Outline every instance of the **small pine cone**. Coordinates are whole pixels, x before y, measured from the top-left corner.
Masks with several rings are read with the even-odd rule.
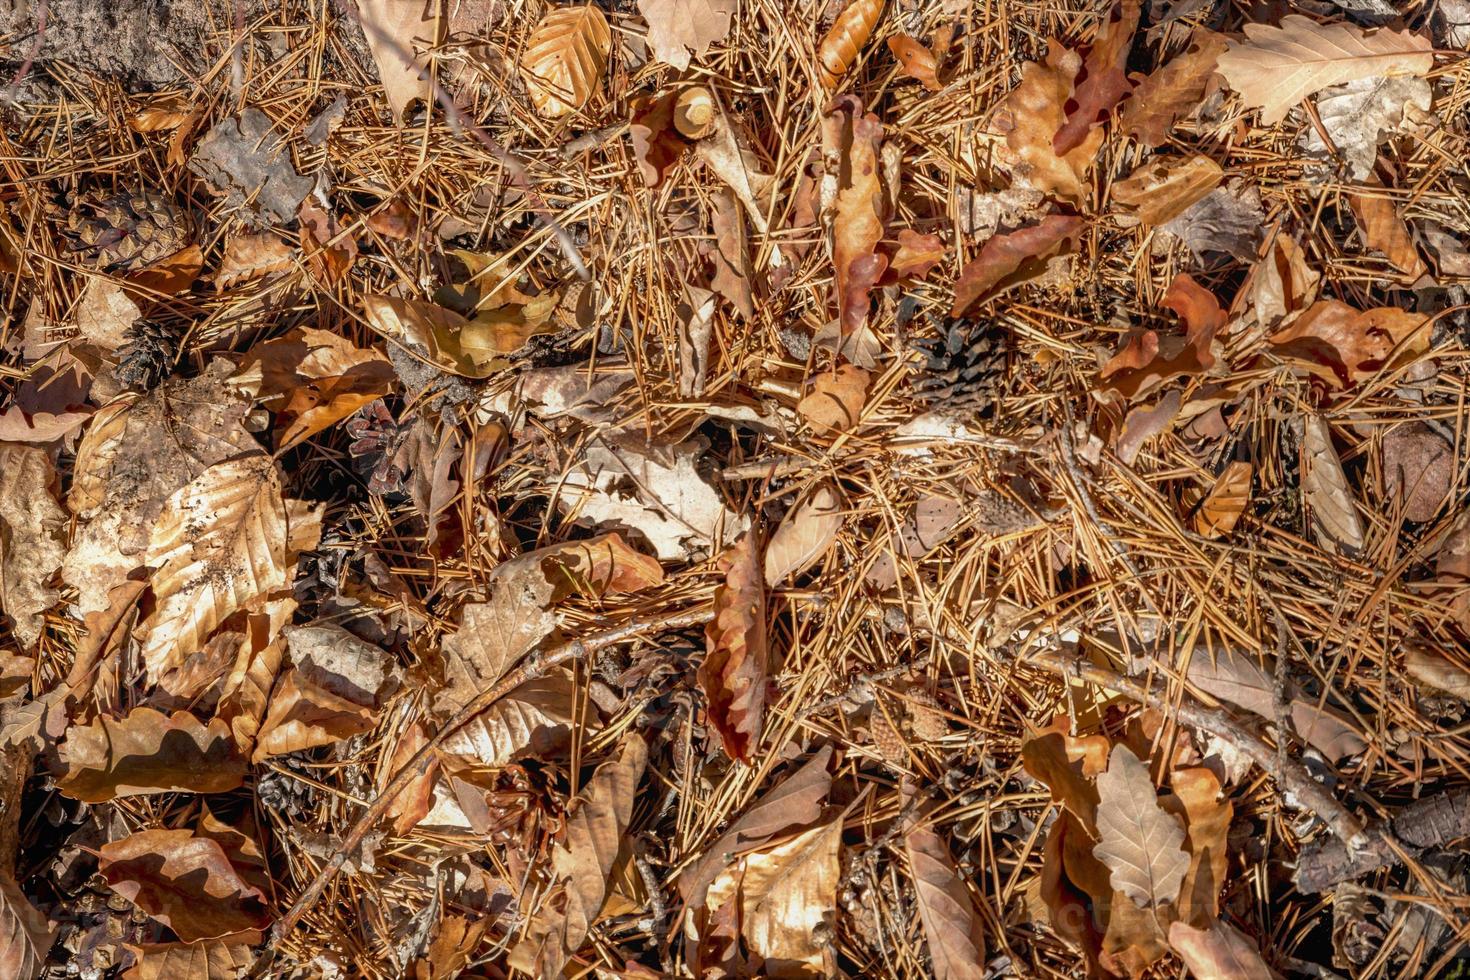
[[[115,379],[126,388],[144,391],[151,390],[169,375],[177,357],[182,334],[177,328],[146,319],[138,319],[127,331],[127,341],[119,350],[119,363],[114,372]]]
[[[914,345],[923,357],[914,384],[914,396],[934,408],[959,413],[982,414],[992,407],[997,389],[1004,380],[1006,364],[1005,334],[993,321],[962,318],[947,319],[938,338],[915,340]]]
[[[110,271],[127,271],[143,268],[179,251],[188,245],[192,232],[188,214],[163,195],[146,191],[109,194],[90,192],[52,209],[52,213],[61,223],[60,233],[70,242],[71,251],[97,267]]]
[[[902,734],[897,730],[882,706],[875,701],[872,706],[868,727],[871,740],[880,757],[887,763],[900,766],[907,764],[909,757]],[[902,708],[901,704],[891,704],[887,706],[890,712],[897,710],[901,714]]]
[[[914,686],[905,691],[905,697],[908,701],[910,727],[915,736],[926,743],[939,741],[949,734],[949,721],[935,696],[922,686]]]

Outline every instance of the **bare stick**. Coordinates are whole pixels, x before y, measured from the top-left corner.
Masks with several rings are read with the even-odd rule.
[[[251,978],[261,977],[272,962],[277,948],[296,926],[306,911],[313,906],[369,831],[378,823],[401,792],[426,770],[438,747],[463,725],[525,682],[541,677],[551,670],[642,634],[690,627],[708,622],[714,616],[711,606],[702,606],[674,614],[635,618],[611,630],[582,639],[572,640],[544,653],[532,653],[521,665],[458,710],[410,760],[394,772],[384,787],[355,821],[336,852],[272,928],[270,939],[246,975]]]
[[[27,51],[24,59],[6,90],[6,96],[13,101],[16,97],[18,87],[33,65],[42,47],[47,29],[49,13],[49,0],[40,0],[37,8],[36,21],[36,36]]]

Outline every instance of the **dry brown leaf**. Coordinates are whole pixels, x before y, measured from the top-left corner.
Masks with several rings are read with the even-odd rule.
[[[50,452],[39,447],[0,442],[0,608],[11,621],[11,631],[23,648],[33,647],[42,634],[45,613],[61,596],[49,583],[65,559],[68,518],[58,502],[59,481]]]
[[[964,266],[957,280],[951,315],[962,315],[979,303],[993,299],[1043,272],[1048,259],[1070,250],[1072,241],[1085,226],[1082,218],[1074,216],[1048,215],[1039,222],[1008,233],[998,234],[987,240],[978,255]]]
[[[1161,300],[1161,305],[1175,312],[1185,321],[1186,333],[1183,337],[1172,335],[1163,337],[1151,330],[1133,334],[1118,353],[1099,372],[1105,389],[1119,394],[1126,400],[1132,400],[1179,376],[1200,376],[1214,367],[1216,361],[1212,348],[1216,336],[1228,319],[1217,299],[1184,272],[1175,278]]]
[[[1039,890],[1048,912],[1048,925],[1061,936],[1082,950],[1094,975],[1100,969],[1099,958],[1102,951],[1103,933],[1092,895],[1070,877],[1064,855],[1065,850],[1092,847],[1092,840],[1072,813],[1064,811],[1059,816],[1049,832],[1044,846],[1042,874]],[[1083,850],[1087,857],[1091,858],[1090,851]],[[1070,842],[1077,837],[1080,842]]]
[[[666,175],[683,155],[690,143],[677,130],[675,116],[679,95],[678,91],[669,91],[660,95],[632,98],[629,103],[631,111],[629,129],[630,143],[645,184],[651,188],[659,187]]]
[[[934,53],[920,41],[906,34],[897,34],[888,39],[887,44],[890,51],[899,63],[903,73],[920,82],[924,88],[932,92],[939,92],[943,87],[936,75],[938,64]]]
[[[139,271],[129,274],[126,281],[131,285],[139,288],[135,292],[145,295],[152,294],[175,295],[186,292],[198,278],[203,266],[203,254],[198,244],[193,244]]]
[[[1183,395],[1175,389],[1164,394],[1155,404],[1136,406],[1129,411],[1115,439],[1116,452],[1120,460],[1127,465],[1133,465],[1146,442],[1168,430],[1180,413]]]
[[[142,657],[150,676],[156,678],[201,648],[218,624],[251,601],[286,586],[290,580],[290,530],[277,467],[271,458],[258,454],[215,464],[168,499],[152,532],[145,562],[155,569],[152,584],[158,607],[143,625]]]
[[[276,680],[284,665],[286,642],[279,632],[289,620],[296,607],[294,599],[283,597],[266,601],[264,613],[252,611],[247,620],[245,641],[238,652],[236,661],[221,687],[216,716],[228,724],[242,753],[252,753],[261,723],[265,717]]]
[[[1076,86],[1066,105],[1066,120],[1054,135],[1053,148],[1062,157],[1084,145],[1122,99],[1130,93],[1133,86],[1125,73],[1125,65],[1140,15],[1141,0],[1117,0],[1086,52]]]
[[[415,965],[414,980],[453,980],[463,974],[492,924],[487,917],[472,919],[462,915],[450,914],[440,920],[434,940]]]
[[[437,753],[432,755],[424,769],[413,777],[394,798],[386,814],[396,836],[405,836],[426,817],[433,807],[435,788],[439,778],[441,761]],[[392,775],[411,763],[417,753],[428,744],[429,737],[424,723],[416,721],[405,728],[396,743],[387,765],[379,770],[378,791],[383,792]]]
[[[11,873],[0,871],[0,975],[17,980],[38,980],[49,959],[48,955],[56,933],[46,915],[37,909],[25,895]]]
[[[904,847],[914,885],[916,902],[929,950],[935,980],[978,980],[985,975],[984,936],[980,920],[967,889],[942,838],[927,826],[914,826],[904,834]]]
[[[442,746],[443,752],[474,761],[477,765],[491,769],[501,768],[523,757],[552,758],[568,746],[576,708],[574,686],[566,673],[553,674],[523,683],[447,737]]]
[[[722,556],[720,563],[726,578],[714,593],[714,618],[706,628],[707,654],[697,673],[697,680],[705,695],[711,723],[719,733],[728,757],[748,764],[753,758],[762,734],[768,672],[767,626],[760,555],[753,530]]]
[[[244,931],[262,929],[270,920],[266,897],[259,888],[247,882],[218,841],[183,830],[145,830],[103,845],[98,852],[98,871],[113,890],[159,922],[171,928],[185,942],[215,939]]]
[[[136,965],[121,975],[121,980],[236,980],[247,966],[254,960],[254,954],[249,944],[226,939],[196,943],[171,943],[132,945],[127,946],[137,959]]]
[[[1470,669],[1450,658],[1450,653],[1442,650],[1432,650],[1419,643],[1408,643],[1404,651],[1404,672],[1418,684],[1470,702]]]
[[[1154,159],[1142,165],[1126,179],[1113,184],[1110,192],[1113,199],[1129,207],[1141,222],[1150,226],[1166,223],[1208,195],[1223,180],[1224,174],[1220,166],[1207,156],[1197,154],[1187,158]]]
[[[1005,133],[1008,147],[1022,165],[1021,174],[1032,187],[1078,206],[1088,194],[1084,179],[1094,162],[1104,136],[1102,129],[1093,129],[1079,146],[1059,156],[1054,145],[1054,137],[1066,121],[1065,108],[1073,94],[1073,82],[1081,67],[1081,59],[1075,54],[1053,44],[1044,63],[1031,62],[1024,65],[1020,84],[1007,97],[1004,117],[995,120]]]
[[[1215,539],[1229,536],[1250,501],[1250,492],[1254,470],[1252,465],[1245,461],[1232,461],[1220,473],[1193,517],[1194,531],[1205,537]]]
[[[1364,242],[1370,248],[1382,253],[1391,265],[1401,273],[1405,282],[1413,282],[1428,272],[1415,246],[1408,227],[1391,198],[1365,193],[1351,193],[1347,195],[1350,207],[1360,226]]]
[[[432,100],[432,77],[427,56],[418,53],[443,43],[446,27],[439,0],[357,0],[357,13],[395,121],[401,120],[406,109],[416,99]]]
[[[556,628],[556,616],[550,612],[554,589],[538,562],[521,563],[513,572],[500,574],[489,585],[486,601],[467,604],[463,609],[461,627],[442,642],[446,686],[434,696],[435,711],[445,715],[451,714],[495,682],[520,659]]]
[[[1210,90],[1218,57],[1228,48],[1225,36],[1197,26],[1186,49],[1147,77],[1134,76],[1137,83],[1132,96],[1125,104],[1121,116],[1121,127],[1145,146],[1151,148],[1164,143],[1177,122],[1195,109]]]
[[[1185,818],[1187,834],[1186,844],[1191,863],[1182,886],[1177,907],[1179,918],[1192,924],[1204,924],[1215,920],[1219,913],[1219,897],[1225,887],[1228,868],[1229,832],[1234,813],[1233,803],[1223,795],[1219,778],[1211,769],[1200,766],[1174,770],[1170,775],[1171,794],[1160,800],[1170,811]]]
[[[88,727],[72,727],[61,747],[61,757],[68,769],[57,781],[57,789],[67,797],[89,803],[99,803],[122,797],[169,792],[219,793],[233,789],[243,784],[246,768],[244,759],[237,755],[230,727],[219,718],[205,724],[188,711],[177,711],[170,716],[146,707],[137,707],[121,718],[98,716]]]
[[[711,123],[709,133],[695,144],[696,153],[710,169],[735,195],[745,207],[754,228],[763,235],[770,228],[766,210],[770,205],[770,192],[775,183],[774,178],[763,171],[760,161],[750,146],[743,132],[739,132],[724,111],[717,111]]]
[[[468,322],[463,316],[428,302],[384,296],[364,296],[364,312],[369,326],[391,342],[396,343],[419,355],[441,370],[468,377],[484,377],[493,372],[484,370],[461,349],[461,334]]]
[[[315,280],[325,288],[332,289],[341,283],[350,270],[358,254],[354,231],[350,227],[345,232],[337,216],[323,200],[320,206],[315,198],[309,196],[301,201],[298,213],[301,249]]]
[[[849,364],[841,364],[832,371],[822,373],[814,379],[811,392],[798,403],[797,410],[810,424],[816,435],[827,435],[849,430],[857,425],[867,398],[867,389],[870,379],[868,372]]]
[[[271,692],[268,711],[260,726],[254,760],[336,742],[372,728],[385,699],[400,684],[395,664],[389,653],[330,622],[283,627],[282,633],[293,668],[283,673]]]
[[[160,93],[147,99],[146,103],[129,117],[127,126],[136,132],[159,132],[171,130],[180,125],[193,111],[193,107],[186,96],[179,94],[166,94]]]
[[[1053,801],[1065,807],[1080,820],[1080,829],[1090,834],[1095,826],[1099,795],[1092,778],[1104,771],[1108,764],[1109,740],[1103,735],[1070,735],[1068,719],[1059,715],[1048,727],[1026,734],[1021,747],[1022,761],[1026,771],[1049,787]]]
[[[220,290],[289,270],[295,265],[297,251],[281,238],[269,231],[233,234],[225,242],[223,259],[213,277],[216,288]]]
[[[1451,616],[1466,630],[1470,632],[1470,509],[1460,513],[1446,535],[1435,558],[1435,573],[1439,584],[1434,590],[1434,594],[1447,605]]]
[[[554,588],[551,601],[557,602],[574,593],[597,598],[616,593],[632,593],[659,586],[664,580],[664,572],[657,559],[634,550],[618,532],[613,532],[591,538],[546,546],[496,566],[490,577],[491,586],[509,576],[519,576],[525,567],[537,567]]]
[[[843,177],[838,187],[833,220],[832,255],[835,270],[834,287],[841,331],[845,336],[859,332],[868,321],[870,304],[869,293],[881,277],[887,265],[887,258],[876,250],[884,232],[885,200],[879,162],[883,130],[875,114],[862,112],[861,105],[855,97],[847,96],[837,100],[828,120],[840,126],[840,145],[844,148]]]
[[[857,60],[882,15],[885,0],[850,0],[834,21],[832,26],[817,46],[818,78],[827,90],[835,89]]]
[[[1263,960],[1256,944],[1238,930],[1224,922],[1214,922],[1206,929],[1196,928],[1186,923],[1176,921],[1170,925],[1168,935],[1169,943],[1196,980],[1271,980],[1275,975]]]
[[[719,108],[710,89],[702,85],[691,85],[679,91],[674,103],[673,122],[675,129],[685,138],[691,140],[701,139],[709,134],[719,112]]]
[[[1297,13],[1282,17],[1279,27],[1256,23],[1245,23],[1246,42],[1233,41],[1217,62],[1219,72],[1248,105],[1261,108],[1260,119],[1267,126],[1283,121],[1289,109],[1311,94],[1332,86],[1372,76],[1425,75],[1434,67],[1433,44],[1425,37],[1384,28],[1367,30],[1347,22],[1322,25]]]
[[[75,320],[79,337],[105,351],[111,352],[127,343],[129,329],[141,316],[141,310],[117,280],[95,276],[89,279],[75,310]]]
[[[300,670],[290,669],[280,676],[273,689],[267,713],[259,729],[252,761],[258,762],[269,757],[334,743],[371,730],[376,723],[376,712],[370,707],[334,693],[319,685]]]
[[[520,58],[521,71],[533,104],[539,113],[548,118],[557,118],[577,111],[600,89],[611,45],[611,31],[602,9],[592,2],[584,6],[557,7],[550,9],[532,31]]]
[[[1277,233],[1264,259],[1253,268],[1247,288],[1255,323],[1262,329],[1275,329],[1286,316],[1300,312],[1315,300],[1320,286],[1321,275],[1310,267],[1301,246],[1292,238],[1284,233]]]
[[[790,575],[799,574],[822,556],[834,541],[844,522],[843,503],[840,491],[832,482],[824,481],[813,488],[795,503],[772,534],[766,546],[763,563],[765,583],[769,586],[775,586]]]
[[[1225,647],[1212,650],[1212,654],[1198,653],[1191,658],[1187,674],[1190,683],[1217,699],[1228,702],[1269,720],[1276,719],[1276,686],[1270,673],[1248,654]],[[1293,727],[1301,738],[1333,761],[1362,752],[1368,745],[1346,719],[1327,706],[1319,708],[1315,698],[1310,701],[1288,698],[1286,706]]]
[[[898,232],[899,245],[892,258],[889,271],[891,276],[898,278],[920,278],[944,259],[945,249],[942,239],[937,234],[922,234],[906,228]]]
[[[1427,349],[1429,316],[1393,307],[1384,307],[1360,311],[1335,300],[1319,300],[1270,339],[1278,355],[1304,366],[1333,387],[1346,388],[1373,376],[1397,354],[1404,357]]]
[[[583,792],[574,800],[568,816],[564,841],[552,851],[552,886],[559,894],[544,901],[530,920],[519,943],[511,950],[508,961],[512,967],[536,976],[559,977],[568,958],[581,948],[607,897],[608,877],[623,843],[647,760],[648,750],[643,738],[635,733],[624,737],[616,756],[599,765]]]
[[[1312,518],[1312,526],[1320,542],[1331,551],[1344,550],[1350,554],[1357,553],[1365,543],[1364,528],[1332,438],[1330,426],[1320,415],[1305,416],[1300,461],[1300,482],[1303,501]]]
[[[682,71],[688,68],[692,56],[702,57],[711,45],[723,40],[729,31],[731,19],[738,8],[738,0],[638,0],[637,6],[648,25],[648,42],[656,58]]]
[[[1101,961],[1110,974],[1137,978],[1143,976],[1151,965],[1164,957],[1168,951],[1166,937],[1160,921],[1168,914],[1142,908],[1123,892],[1115,891],[1106,899],[1107,911],[1107,926],[1103,939]]]
[[[1145,909],[1175,902],[1191,861],[1183,849],[1184,831],[1176,819],[1160,807],[1148,768],[1123,744],[1113,746],[1107,770],[1097,776],[1096,784],[1099,800],[1096,816],[1099,838],[1093,854],[1109,868],[1112,886]]]
[[[712,254],[714,272],[711,282],[712,289],[724,297],[748,323],[755,318],[755,308],[752,287],[754,273],[751,262],[744,217],[741,209],[732,192],[727,189],[711,194],[711,224],[716,246]]]
[[[1394,502],[1405,520],[1422,523],[1433,520],[1457,484],[1459,463],[1451,446],[1443,437],[1422,423],[1415,422],[1394,427],[1383,436],[1381,467],[1384,497]]]

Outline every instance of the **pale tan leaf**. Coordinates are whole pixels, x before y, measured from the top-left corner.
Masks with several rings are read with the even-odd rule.
[[[190,943],[167,943],[127,946],[137,958],[137,964],[123,974],[121,980],[236,980],[255,957],[249,944],[232,942],[227,939]]]
[[[560,753],[569,742],[575,707],[573,683],[566,673],[554,673],[547,676],[525,682],[463,725],[445,739],[442,748],[445,753],[472,760],[478,765],[492,769],[501,768],[524,757],[548,758]]]
[[[1018,172],[1033,188],[1079,205],[1087,194],[1086,175],[1093,165],[1104,136],[1102,127],[1090,130],[1080,145],[1060,155],[1055,151],[1054,136],[1066,121],[1065,108],[1073,93],[1073,83],[1081,67],[1081,58],[1075,53],[1053,46],[1044,63],[1030,62],[1023,66],[1020,84],[1007,97],[1003,114],[998,114],[996,124],[1005,136],[1009,151],[1019,164]]]
[[[129,329],[141,315],[141,310],[134,300],[116,280],[99,276],[89,278],[77,305],[75,319],[79,337],[105,351],[114,351],[127,342]]]
[[[1250,493],[1253,474],[1253,466],[1247,461],[1232,461],[1221,472],[1194,515],[1193,521],[1196,532],[1207,538],[1220,538],[1230,534],[1250,501]]]
[[[802,496],[785,516],[772,535],[766,546],[763,565],[766,585],[773,586],[793,574],[798,574],[817,560],[828,550],[844,523],[843,504],[840,492],[832,482],[824,481]]]
[[[703,56],[711,45],[723,40],[728,33],[732,17],[738,8],[738,0],[638,0],[637,6],[648,25],[648,42],[656,58],[682,71],[688,68],[692,56]]]
[[[47,956],[56,934],[46,916],[31,903],[10,873],[0,871],[0,975],[15,980],[37,980],[48,961]]]
[[[45,611],[57,602],[61,594],[48,583],[63,563],[68,520],[57,499],[59,481],[49,452],[40,447],[0,442],[0,611],[10,618],[12,632],[24,649],[33,646],[41,635]]]
[[[489,575],[491,585],[509,578],[521,576],[526,568],[537,568],[553,586],[552,601],[559,602],[574,593],[597,598],[616,593],[633,593],[658,586],[664,582],[663,568],[656,559],[633,549],[619,532],[611,532],[588,539],[568,541],[543,547],[496,566]]]
[[[554,8],[548,11],[532,32],[521,55],[520,65],[533,105],[546,118],[557,118],[579,110],[600,87],[611,44],[611,32],[605,16],[595,3],[585,5]]]
[[[1256,944],[1238,930],[1226,923],[1217,921],[1207,929],[1199,929],[1177,921],[1170,925],[1168,935],[1169,943],[1196,980],[1271,980],[1275,975],[1262,958]]]
[[[1349,553],[1356,553],[1365,544],[1364,527],[1332,439],[1330,426],[1323,417],[1313,414],[1304,418],[1301,454],[1301,489],[1303,500],[1313,519],[1313,528],[1322,544],[1332,550],[1345,550]]]
[[[1208,195],[1224,178],[1222,167],[1207,156],[1197,154],[1186,158],[1156,158],[1142,165],[1127,178],[1112,185],[1111,194],[1114,200],[1129,207],[1140,221],[1149,226],[1165,224]]]
[[[1146,909],[1176,901],[1191,860],[1183,848],[1185,833],[1178,820],[1161,808],[1147,766],[1122,743],[1113,746],[1107,770],[1098,776],[1096,782],[1099,801],[1097,812],[1099,840],[1092,853],[1109,868],[1112,886]]]
[[[554,589],[538,563],[525,563],[512,574],[502,574],[489,584],[486,601],[467,604],[463,609],[460,628],[442,642],[446,686],[434,696],[435,711],[445,715],[451,714],[495,682],[520,659],[556,628],[556,617],[550,610]]]
[[[232,235],[225,242],[223,259],[213,277],[216,288],[223,290],[235,285],[289,270],[294,266],[297,255],[296,250],[281,238],[270,232],[251,232]]]
[[[61,757],[68,769],[57,782],[58,791],[69,798],[97,804],[121,797],[169,792],[219,793],[242,785],[246,769],[244,759],[238,756],[229,726],[217,718],[206,725],[186,710],[167,715],[147,707],[137,707],[120,719],[100,715],[87,727],[73,727],[61,747]]]
[[[570,808],[564,841],[552,851],[553,888],[558,890],[557,901],[546,900],[533,915],[520,942],[510,952],[509,965],[535,976],[559,977],[568,958],[582,946],[607,897],[608,877],[621,849],[647,761],[647,744],[635,732],[624,737],[616,756],[601,764]]]
[[[287,515],[276,464],[266,455],[254,455],[217,464],[169,498],[152,533],[146,560],[155,570],[152,583],[158,607],[143,625],[142,657],[150,675],[155,678],[201,648],[217,625],[252,600],[288,584],[287,552],[288,540]]]
[[[257,763],[268,757],[334,743],[371,730],[376,722],[376,712],[370,707],[329,690],[298,669],[291,669],[281,676],[273,688],[267,714],[260,726],[252,759]]]
[[[696,143],[696,153],[731,191],[744,206],[756,230],[764,234],[770,228],[765,209],[770,205],[769,193],[776,180],[765,172],[743,133],[738,132],[728,116],[722,111],[715,111],[707,135]]]
[[[824,123],[824,142],[837,145],[842,155],[832,223],[832,257],[835,268],[832,286],[842,335],[859,333],[867,323],[871,304],[870,292],[887,267],[887,257],[876,249],[883,236],[887,209],[881,164],[884,130],[876,114],[864,111],[856,96],[845,96],[837,100]]]
[[[464,335],[471,322],[459,314],[431,303],[385,296],[364,296],[363,303],[365,316],[369,325],[388,340],[404,347],[444,371],[470,378],[483,378],[504,368],[507,364],[502,357],[485,357],[482,353],[469,349]]]
[[[943,839],[927,826],[916,826],[905,833],[904,846],[914,883],[916,902],[930,954],[935,980],[978,980],[985,975],[984,937],[978,914]]]
[[[1422,687],[1428,687],[1470,702],[1470,669],[1458,660],[1452,659],[1448,651],[1431,649],[1419,643],[1408,643],[1404,652],[1404,672]]]
[[[401,119],[406,108],[417,98],[428,102],[432,97],[432,82],[427,56],[419,53],[443,41],[445,27],[440,0],[357,0],[357,12],[395,121]]]
[[[1282,17],[1279,27],[1256,23],[1245,24],[1246,42],[1232,42],[1229,49],[1218,57],[1218,70],[1249,106],[1260,107],[1262,123],[1272,125],[1284,119],[1288,110],[1306,97],[1325,88],[1372,76],[1424,75],[1434,67],[1433,45],[1427,37],[1382,28],[1369,31],[1350,23],[1320,24],[1298,13]]]
[[[128,119],[128,126],[136,132],[155,132],[172,130],[181,124],[192,112],[191,104],[185,96],[178,94],[165,94],[161,93],[151,97],[135,112]]]
[[[748,763],[753,759],[762,735],[768,673],[768,647],[764,588],[754,530],[723,555],[719,563],[726,577],[714,593],[714,619],[705,627],[707,653],[695,676],[706,697],[710,723],[719,734],[726,753],[731,759]]]
[[[933,92],[940,91],[943,87],[937,78],[937,60],[933,51],[911,36],[904,34],[898,34],[889,38],[887,42],[890,51],[901,66],[903,73],[920,82],[926,90]]]

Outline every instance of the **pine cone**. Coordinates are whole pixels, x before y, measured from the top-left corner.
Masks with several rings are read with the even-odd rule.
[[[146,191],[109,194],[90,192],[52,209],[52,214],[62,222],[60,232],[70,243],[71,250],[92,264],[107,271],[127,271],[145,267],[181,250],[189,243],[192,230],[188,214],[163,195]]]
[[[128,341],[119,349],[120,361],[113,375],[121,385],[131,389],[145,391],[151,390],[169,375],[177,357],[182,334],[178,328],[146,319],[138,319],[127,331]]]
[[[992,406],[997,389],[1004,380],[1006,363],[1005,335],[993,321],[964,318],[947,319],[938,338],[916,340],[913,345],[923,357],[914,384],[914,395],[934,408],[961,413],[983,414]]]

